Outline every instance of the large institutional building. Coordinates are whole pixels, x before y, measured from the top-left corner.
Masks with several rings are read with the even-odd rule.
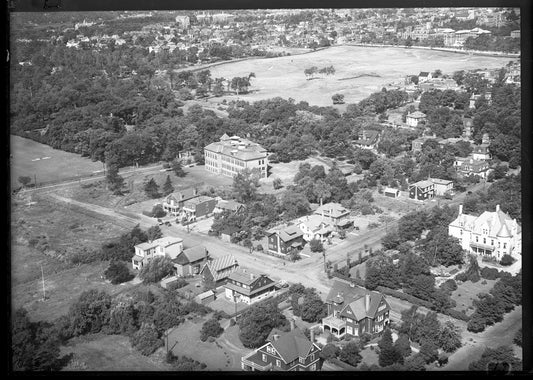
[[[261,178],[267,178],[267,168],[268,164],[267,151],[258,144],[237,136],[230,137],[225,133],[219,141],[210,144],[204,148],[205,168],[212,173],[221,174],[229,177],[233,177],[246,168],[252,169],[257,168],[261,174]]]
[[[462,213],[462,205],[459,205],[459,216],[449,224],[449,235],[458,238],[463,249],[476,254],[495,257],[499,261],[505,253],[516,257],[521,254],[521,226],[497,205],[495,212],[485,211],[478,217]]]

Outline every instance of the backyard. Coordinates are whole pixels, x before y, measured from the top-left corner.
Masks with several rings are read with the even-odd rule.
[[[478,299],[477,295],[480,293],[488,293],[494,286],[497,280],[488,280],[482,279],[475,283],[468,281],[462,283],[458,283],[458,288],[452,293],[451,298],[456,301],[457,305],[456,305],[455,309],[459,311],[465,311],[466,315],[471,315],[474,311],[473,300]]]

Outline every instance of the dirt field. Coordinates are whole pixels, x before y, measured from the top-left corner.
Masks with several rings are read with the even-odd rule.
[[[409,74],[417,74],[421,71],[433,71],[439,68],[444,74],[459,70],[482,68],[497,68],[505,66],[511,59],[497,57],[471,56],[438,51],[397,48],[380,48],[345,46],[338,46],[308,54],[267,59],[256,59],[220,65],[210,68],[213,77],[231,78],[237,76],[245,76],[252,72],[257,76],[251,80],[250,93],[245,95],[225,96],[229,100],[237,97],[242,100],[253,101],[280,96],[284,98],[294,98],[296,102],[305,101],[312,105],[327,106],[332,105],[331,96],[336,93],[344,94],[346,103],[353,103],[361,100],[373,92],[379,91],[383,86],[402,79]],[[333,65],[336,71],[335,75],[306,80],[304,69],[313,66],[320,68]]]
[[[12,135],[10,138],[10,151],[13,156],[10,163],[11,177],[11,184],[12,188],[19,188],[18,176],[30,176],[33,184],[35,174],[38,183],[52,181],[74,177],[80,175],[86,175],[91,174],[95,171],[103,170],[102,163],[92,161],[79,155],[54,149],[49,146],[35,142],[35,141]]]
[[[482,293],[488,293],[493,287],[497,280],[488,280],[482,279],[475,283],[469,281],[459,284],[457,289],[453,292],[451,298],[456,301],[457,305],[454,309],[461,311],[461,310],[465,311],[467,315],[471,315],[474,311],[473,300],[478,299],[477,294]],[[481,284],[486,281],[485,285]]]
[[[63,370],[109,371],[168,371],[172,369],[170,365],[164,363],[162,355],[158,355],[158,352],[149,357],[144,356],[131,346],[129,338],[119,335],[96,334],[83,337],[75,338],[71,339],[66,346],[62,347],[61,352],[62,355],[73,354],[73,359],[68,367]]]

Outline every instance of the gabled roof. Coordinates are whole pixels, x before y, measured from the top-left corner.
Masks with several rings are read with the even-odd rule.
[[[262,276],[264,276],[264,275],[251,270],[250,269],[238,268],[238,269],[231,273],[228,278],[236,281],[246,285],[250,285]]]
[[[423,181],[419,181],[410,185],[409,187],[411,187],[415,186],[421,188],[426,188],[434,185],[431,181],[425,180],[421,180]]]
[[[331,304],[336,303],[341,305],[341,315],[351,318],[356,318],[360,320],[366,317],[371,318],[375,318],[379,305],[383,299],[386,304],[388,305],[384,297],[381,293],[367,290],[356,285],[352,286],[346,282],[335,280],[325,302]],[[366,294],[370,297],[368,310],[365,309],[365,298]]]
[[[186,249],[177,256],[173,261],[173,262],[177,264],[184,265],[199,261],[205,258],[207,254],[207,251],[205,247],[200,245],[189,248]]]
[[[302,224],[306,226],[312,231],[317,231],[326,228],[326,229],[331,228],[330,224],[321,217],[323,216],[314,214],[306,217],[303,217],[298,220],[298,225]]]
[[[174,244],[178,243],[183,242],[183,239],[174,237],[164,237],[157,239],[150,242],[146,242],[135,245],[136,248],[140,248],[141,250],[145,251],[149,249],[154,248],[158,246],[167,247]]]
[[[241,207],[245,206],[241,203],[237,202],[233,200],[221,200],[217,202],[217,207],[224,210],[234,211],[238,211]]]
[[[323,205],[318,208],[314,213],[321,216],[323,211],[324,216],[329,216],[335,218],[337,218],[350,214],[350,211],[345,208],[340,204],[338,203],[331,202]]]
[[[173,198],[178,201],[185,201],[193,198],[198,197],[197,190],[194,188],[188,188],[183,190],[171,193],[164,199],[167,200]]]
[[[408,114],[407,117],[414,118],[425,118],[426,116],[427,115],[419,111],[415,111],[415,112]]]
[[[206,263],[202,271],[207,267],[210,271],[213,276],[215,282],[216,281],[221,280],[228,277],[230,273],[234,271],[238,265],[237,261],[232,254],[217,258],[207,263]]]
[[[313,346],[313,343],[309,340],[299,328],[295,328],[291,331],[287,332],[283,332],[277,329],[273,329],[267,339],[284,361],[285,363],[289,363],[301,357],[306,358]],[[280,337],[275,341],[273,337],[277,334]]]
[[[421,72],[420,71],[419,76],[424,77],[430,76],[428,75],[431,73],[427,72]]]
[[[216,199],[208,196],[201,195],[185,201],[183,206],[189,208],[194,208],[195,206],[205,202],[208,202],[213,200]]]
[[[432,178],[428,180],[435,184],[442,185],[447,185],[454,182],[451,180],[447,180],[435,178]]]

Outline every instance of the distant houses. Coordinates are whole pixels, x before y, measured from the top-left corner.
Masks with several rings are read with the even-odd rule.
[[[183,206],[181,212],[179,213],[179,217],[184,218],[190,222],[194,222],[198,219],[210,216],[213,212],[218,201],[214,198],[202,195],[197,197],[192,198],[183,202]]]
[[[239,266],[237,261],[233,255],[226,255],[221,257],[208,261],[202,268],[200,272],[204,285],[208,287],[215,288],[224,284],[231,273],[235,271]]]
[[[333,225],[320,215],[313,214],[315,215],[306,216],[298,219],[297,225],[303,233],[303,239],[308,242],[315,239],[320,241],[325,242],[330,235],[334,230]]]
[[[354,145],[362,149],[366,149],[370,150],[375,149],[379,141],[379,131],[373,130],[363,130],[359,132],[357,140],[353,141]]]
[[[283,256],[288,255],[294,250],[300,250],[304,246],[306,242],[304,239],[304,232],[297,226],[293,225],[283,229],[273,229],[267,232],[268,246],[268,252],[272,254]]]
[[[430,199],[434,197],[435,193],[435,187],[434,183],[428,180],[423,180],[409,185],[409,197],[412,199],[420,200],[422,201]]]
[[[185,202],[198,197],[199,196],[198,192],[196,188],[191,188],[182,191],[178,191],[170,194],[166,197],[163,203],[163,209],[168,213],[174,216],[178,216],[181,212]]]
[[[406,116],[406,124],[412,127],[416,127],[421,123],[426,121],[427,115],[419,111],[416,111],[407,115]]]
[[[190,276],[199,274],[202,266],[206,263],[209,258],[208,252],[204,246],[200,245],[183,250],[173,261],[177,276]]]
[[[269,297],[275,293],[276,289],[276,283],[268,275],[257,273],[248,269],[238,268],[229,275],[225,284],[224,283],[225,297],[232,302],[241,302],[249,305]]]
[[[347,228],[353,225],[353,220],[350,219],[350,210],[345,208],[340,204],[331,202],[326,204],[319,206],[317,210],[313,213],[316,215],[320,215],[325,220],[330,223],[338,230]]]

